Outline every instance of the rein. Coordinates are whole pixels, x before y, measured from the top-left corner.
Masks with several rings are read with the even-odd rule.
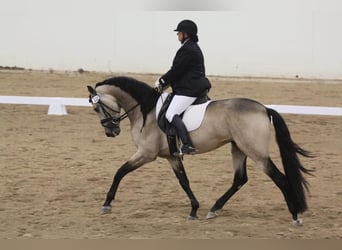
[[[128,113],[132,111],[140,105],[138,102],[136,105],[135,105],[119,117],[118,120],[121,121],[128,117]]]

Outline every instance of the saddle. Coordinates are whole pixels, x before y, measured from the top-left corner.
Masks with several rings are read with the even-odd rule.
[[[162,131],[166,134],[169,147],[170,154],[173,155],[174,153],[179,151],[177,144],[178,137],[175,130],[166,118],[165,115],[174,95],[173,93],[163,93],[157,103],[156,112],[158,125]],[[202,95],[198,97],[192,105],[180,115],[188,131],[196,130],[200,125],[204,117],[204,114],[207,106],[211,101],[208,95],[207,89]]]

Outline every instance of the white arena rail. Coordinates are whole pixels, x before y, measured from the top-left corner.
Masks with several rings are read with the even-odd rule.
[[[76,98],[54,97],[39,97],[17,96],[0,96],[0,104],[14,104],[37,105],[45,105],[49,106],[48,111],[48,115],[67,115],[66,106],[80,106],[89,107],[91,106],[87,98]],[[317,115],[321,115],[342,116],[342,108],[340,107],[307,106],[287,105],[264,105],[270,108],[274,109],[281,113],[294,114]]]
[[[273,109],[278,111],[279,113],[294,114],[316,115],[325,115],[338,116],[342,116],[342,108],[340,107],[334,107],[314,106],[307,106],[287,105],[264,105],[266,106]]]
[[[0,96],[0,104],[14,104],[37,105],[48,105],[49,107],[48,111],[48,115],[67,115],[66,105],[67,106],[91,106],[87,98],[75,98],[53,97],[38,97],[18,96]]]

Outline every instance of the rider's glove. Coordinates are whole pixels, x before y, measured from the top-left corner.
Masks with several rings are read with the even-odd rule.
[[[156,90],[160,93],[164,92],[163,91],[166,87],[165,80],[164,82],[163,78],[159,78],[155,83]]]

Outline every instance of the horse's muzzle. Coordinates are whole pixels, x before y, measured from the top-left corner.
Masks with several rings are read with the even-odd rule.
[[[107,137],[114,137],[119,135],[121,131],[122,130],[118,127],[116,128],[107,128],[105,129],[105,133]]]

